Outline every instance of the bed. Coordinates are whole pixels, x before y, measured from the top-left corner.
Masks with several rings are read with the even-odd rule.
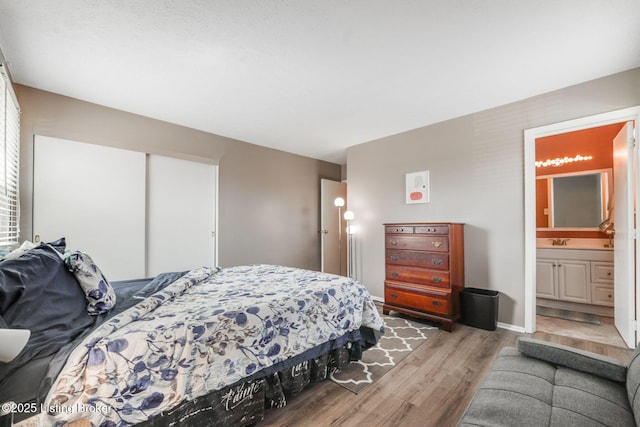
[[[14,259],[0,261],[0,327],[31,329],[31,337],[23,351],[11,363],[0,363],[0,402],[15,402],[12,412],[16,421],[37,417],[41,425],[62,426],[77,419],[88,419],[93,426],[254,425],[262,419],[265,409],[285,406],[287,397],[301,391],[308,383],[325,379],[328,371],[360,358],[363,351],[375,344],[384,331],[382,321],[368,291],[358,282],[345,277],[275,265],[253,265],[224,268],[198,268],[184,272],[170,272],[146,279],[109,283],[87,253],[67,250],[64,239],[32,248]]]

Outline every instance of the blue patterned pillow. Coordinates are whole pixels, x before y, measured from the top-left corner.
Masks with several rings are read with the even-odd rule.
[[[88,302],[87,311],[89,315],[96,315],[105,313],[113,308],[116,303],[116,296],[112,287],[100,270],[88,254],[78,251],[65,252],[65,263],[70,271],[73,273],[80,286],[84,292]]]

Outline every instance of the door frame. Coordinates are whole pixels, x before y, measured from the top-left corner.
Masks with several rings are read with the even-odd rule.
[[[533,333],[536,329],[536,236],[535,209],[536,199],[535,184],[536,180],[535,169],[535,142],[537,138],[622,122],[635,121],[634,134],[635,140],[639,142],[640,122],[640,106],[628,108],[561,122],[524,130],[524,169],[525,199],[524,203],[525,215],[524,233],[525,253],[525,333]],[[636,292],[636,299],[635,304],[636,308],[640,308],[640,292]],[[640,183],[636,182],[636,200],[640,194]],[[640,251],[636,251],[636,265],[640,265]]]
[[[337,181],[324,178],[320,180],[320,228],[319,232],[320,240],[320,271],[332,273],[346,276],[346,233],[338,233],[338,229],[344,229],[344,218],[342,216],[347,208],[346,203],[347,197],[347,186],[345,182]],[[339,252],[337,256],[332,259],[327,259],[327,253],[331,255],[331,248],[327,248],[326,240],[330,235],[333,242],[337,241],[338,236],[340,236],[340,244],[334,249]],[[345,200],[345,205],[338,211],[334,203],[335,197],[341,197]],[[324,222],[329,216],[328,223]],[[336,217],[340,212],[342,214]]]

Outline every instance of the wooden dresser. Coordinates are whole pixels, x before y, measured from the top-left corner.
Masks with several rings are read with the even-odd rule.
[[[383,309],[384,314],[395,311],[412,316],[422,318],[441,323],[446,331],[452,331],[453,325],[460,317],[460,293],[464,285],[464,223],[401,223],[399,224],[385,224],[385,299]]]

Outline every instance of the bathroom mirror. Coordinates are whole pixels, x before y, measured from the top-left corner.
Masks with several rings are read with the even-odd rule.
[[[604,170],[594,170],[572,173],[538,176],[537,192],[542,193],[537,195],[538,205],[537,226],[538,230],[597,230],[599,225],[609,216],[609,200],[611,193],[611,169]]]

